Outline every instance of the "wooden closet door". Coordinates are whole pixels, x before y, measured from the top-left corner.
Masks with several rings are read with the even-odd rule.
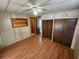
[[[51,40],[52,36],[52,32],[53,28],[52,30],[53,26],[53,20],[49,20],[48,23],[48,38],[50,38]]]
[[[37,21],[36,17],[29,17],[30,21],[31,33],[36,34],[37,32]]]
[[[42,23],[42,36],[50,39],[52,38],[52,30],[53,24],[53,20],[43,20]]]
[[[62,44],[62,38],[63,28],[63,24],[64,20],[62,19],[55,19],[54,24],[54,30],[53,41],[57,42],[61,44]]]
[[[74,31],[76,26],[77,20],[77,18],[70,18],[68,19],[59,19],[55,20],[54,24],[55,22],[54,27],[54,40],[53,38],[54,41],[67,46],[70,47],[72,42]]]
[[[76,18],[72,18],[68,19],[64,19],[64,23],[63,34],[62,44],[67,46],[70,47],[72,42],[74,31],[76,26],[77,20]]]
[[[48,24],[47,20],[43,20],[42,23],[42,36],[44,37],[48,37],[47,28],[48,28]]]

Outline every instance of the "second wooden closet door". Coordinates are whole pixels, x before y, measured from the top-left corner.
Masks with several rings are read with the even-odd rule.
[[[76,26],[77,18],[70,18],[68,19],[55,19],[54,26],[54,37],[53,35],[54,39],[53,38],[54,41],[67,46],[70,47],[72,42],[74,31]]]
[[[74,31],[76,26],[77,20],[77,18],[71,18],[69,19],[64,19],[64,24],[62,37],[62,44],[70,47],[72,42]]]
[[[64,24],[63,26],[64,21],[60,19],[56,20],[55,19],[54,26],[54,33],[53,38],[54,36],[54,41],[60,43],[61,45],[62,41],[62,37],[63,29]]]

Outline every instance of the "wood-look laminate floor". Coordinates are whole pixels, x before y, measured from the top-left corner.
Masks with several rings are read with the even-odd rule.
[[[49,39],[43,38],[42,39],[38,36],[34,36],[28,39],[26,39],[17,43],[14,44],[2,49],[3,50],[0,50],[1,51],[0,55],[0,59],[73,59],[73,57],[72,50],[67,47],[64,46],[54,42],[51,42]]]

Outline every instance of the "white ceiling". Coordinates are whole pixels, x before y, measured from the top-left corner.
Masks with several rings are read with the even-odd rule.
[[[33,15],[33,12],[31,10],[29,10],[30,7],[29,6],[30,4],[34,6],[39,6],[39,7],[42,7],[45,8],[46,10],[42,11],[42,13],[39,13],[39,14],[45,14],[51,11],[51,12],[55,12],[55,11],[71,10],[71,9],[76,9],[79,8],[79,0],[0,0],[0,9],[1,11],[8,11],[8,12],[17,12],[17,13],[23,13],[28,15]],[[27,10],[26,9],[27,9]],[[25,11],[26,10],[26,11]]]

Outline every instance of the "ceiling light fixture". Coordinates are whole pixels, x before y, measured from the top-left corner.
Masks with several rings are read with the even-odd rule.
[[[41,11],[43,10],[38,7],[33,7],[33,9],[34,15],[38,15],[39,12],[43,12]]]
[[[37,15],[38,14],[37,9],[35,6],[33,9],[34,15]]]
[[[37,15],[38,14],[35,10],[34,13],[34,15]]]

